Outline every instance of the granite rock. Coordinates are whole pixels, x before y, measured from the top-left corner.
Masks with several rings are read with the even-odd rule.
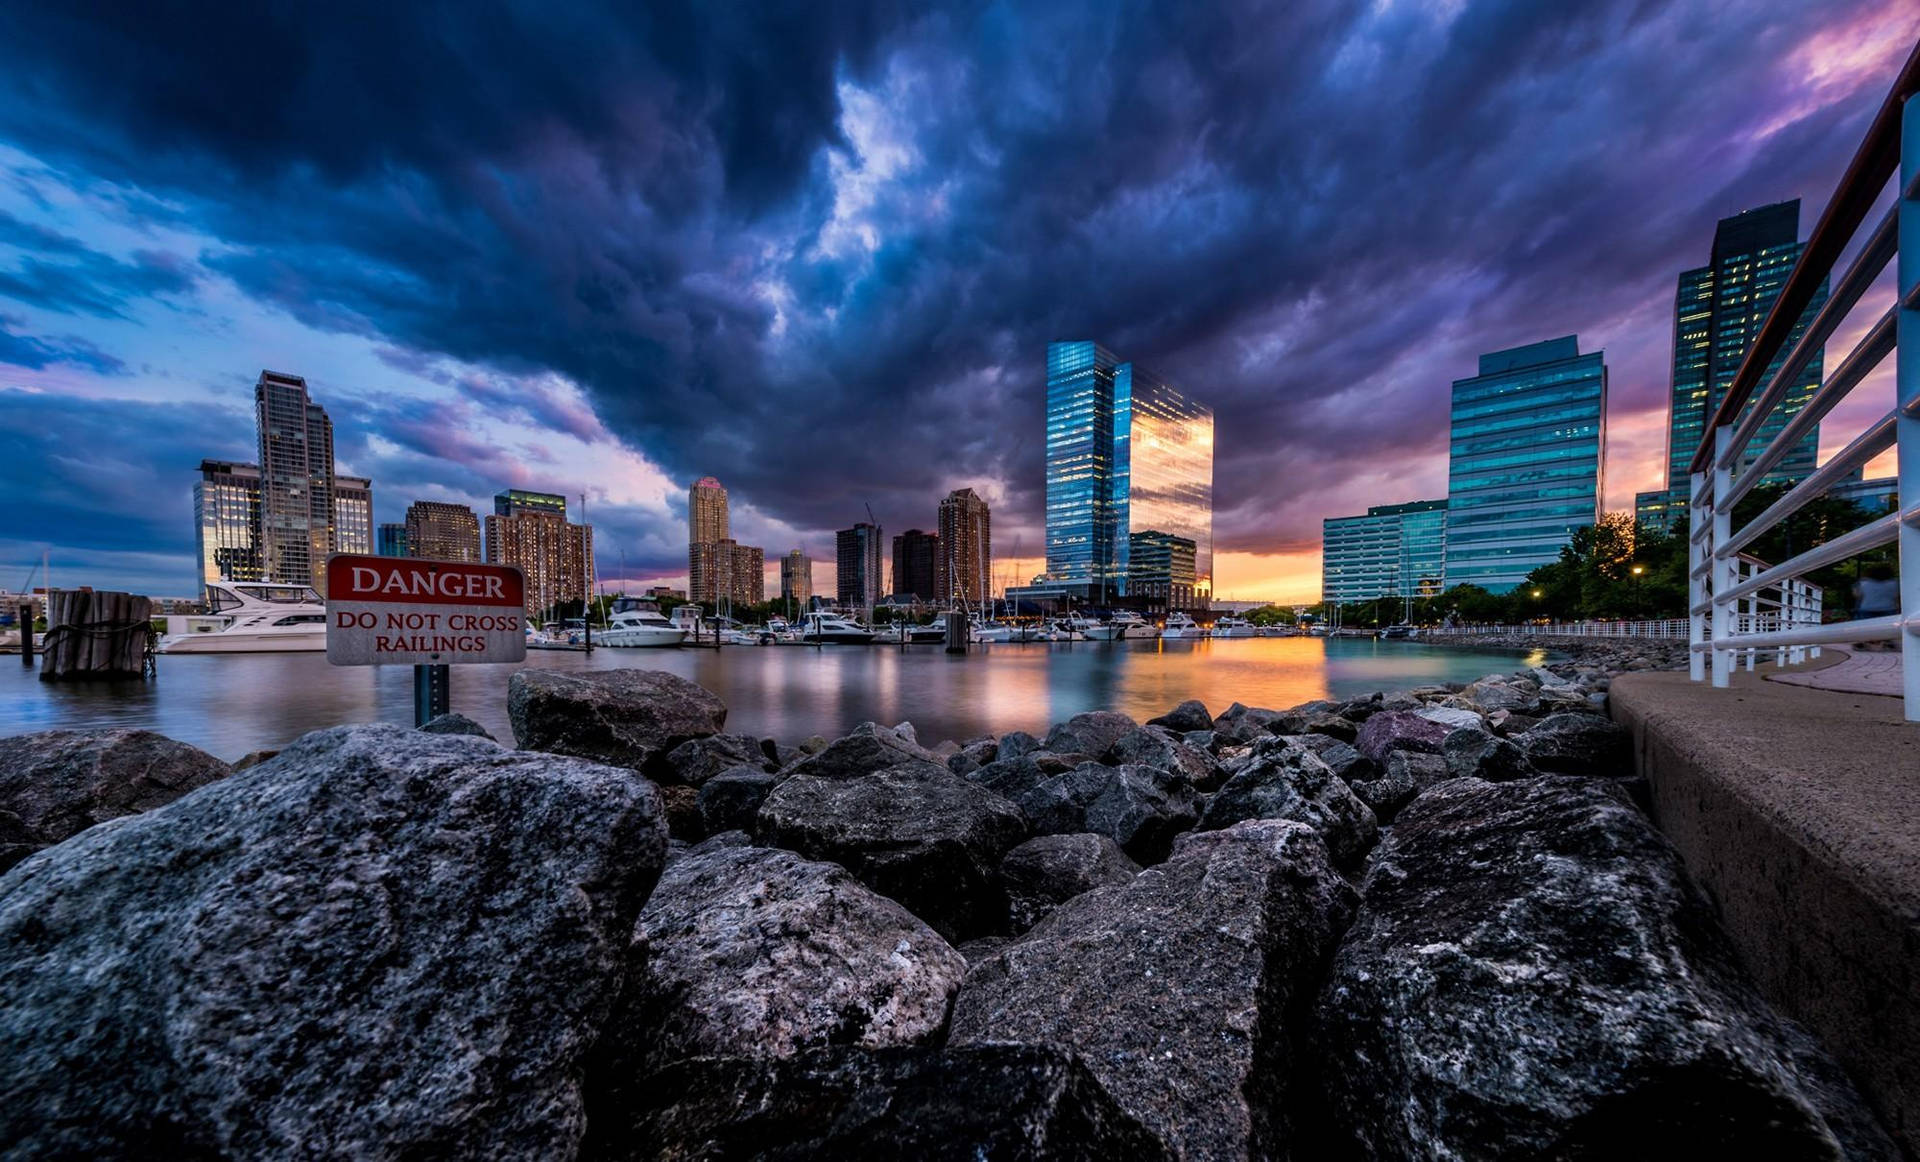
[[[517,744],[522,749],[568,755],[640,770],[685,741],[719,733],[724,727],[727,711],[719,697],[691,682],[661,671],[634,669],[581,672],[523,669],[511,676],[507,711]]]
[[[229,765],[199,749],[146,730],[120,728],[101,730],[55,730],[0,738],[0,873],[31,855],[105,821],[151,810],[231,774]]]

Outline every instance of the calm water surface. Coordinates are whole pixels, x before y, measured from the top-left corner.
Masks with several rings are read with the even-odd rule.
[[[1536,663],[1545,658],[1353,639],[1288,638],[978,646],[966,656],[948,656],[939,646],[735,647],[718,650],[529,651],[527,666],[558,669],[654,668],[684,676],[720,694],[729,707],[728,729],[792,742],[816,733],[832,737],[866,720],[914,723],[923,743],[1024,729],[1035,733],[1086,709],[1118,709],[1145,720],[1191,697],[1218,713],[1234,701],[1281,709],[1312,699],[1476,678]],[[59,727],[139,726],[155,730],[232,760],[254,749],[277,747],[311,729],[356,722],[412,723],[411,667],[331,667],[321,653],[161,657],[156,681],[107,684],[43,684],[13,656],[0,656],[0,736]],[[454,667],[451,704],[507,742],[506,689],[515,665]]]

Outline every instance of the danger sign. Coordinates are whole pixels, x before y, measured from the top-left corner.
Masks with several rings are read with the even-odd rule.
[[[327,656],[334,665],[495,663],[525,660],[524,581],[519,568],[431,560],[336,554],[327,563]]]

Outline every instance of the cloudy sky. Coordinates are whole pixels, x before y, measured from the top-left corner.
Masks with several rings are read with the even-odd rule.
[[[1317,595],[1320,519],[1445,492],[1447,387],[1484,351],[1574,332],[1612,369],[1608,507],[1659,481],[1675,275],[1705,260],[1717,217],[1796,196],[1809,230],[1920,27],[1915,0],[1267,3],[831,4],[210,5],[151,1],[120,6],[16,3],[0,15],[0,518],[0,588],[16,588],[45,549],[59,581],[182,595],[194,591],[189,490],[201,457],[253,458],[251,384],[263,367],[304,375],[335,421],[340,469],[374,477],[378,521],[420,498],[486,502],[507,484],[586,495],[606,577],[683,577],[686,483],[711,472],[729,486],[740,540],[830,557],[833,531],[874,510],[890,532],[932,522],[938,496],[969,484],[992,500],[1002,570],[1024,581],[1041,549],[1045,343],[1089,337],[1156,369],[1216,408],[1218,593],[1302,600]],[[1865,415],[1828,422],[1831,451]]]

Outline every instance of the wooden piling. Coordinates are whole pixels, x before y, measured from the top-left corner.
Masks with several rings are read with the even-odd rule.
[[[149,673],[152,640],[151,601],[146,597],[110,591],[53,590],[48,595],[48,628],[41,641],[43,660],[40,677],[44,681],[128,678],[141,678]]]

